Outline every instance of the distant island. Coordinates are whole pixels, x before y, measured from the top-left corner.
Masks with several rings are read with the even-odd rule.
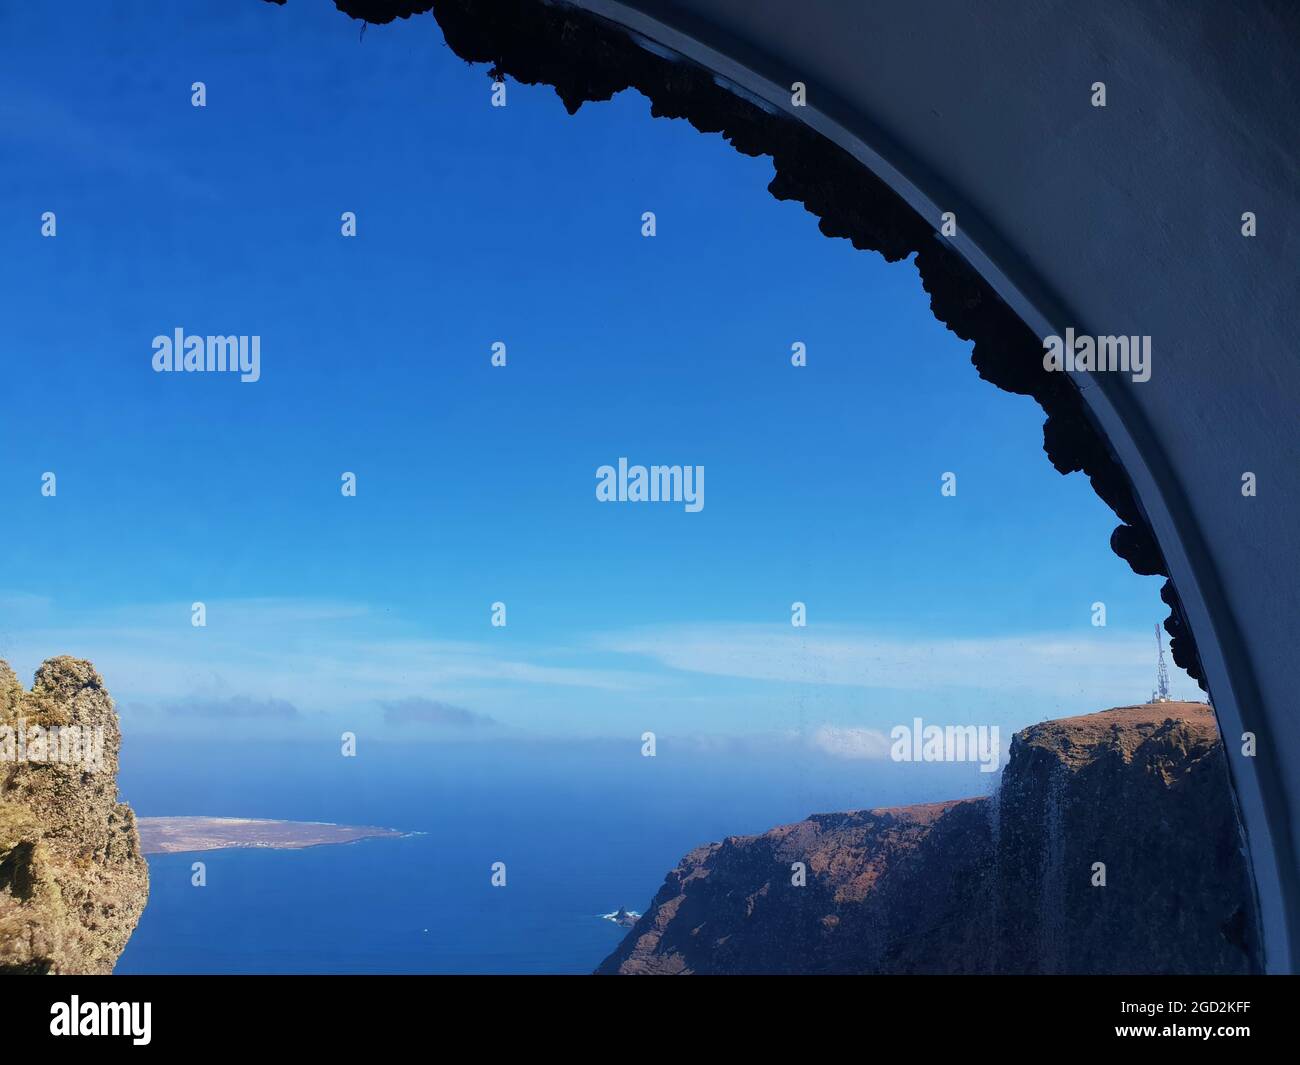
[[[137,819],[143,854],[158,854],[208,851],[233,848],[255,848],[293,850],[325,845],[349,843],[368,838],[397,838],[408,834],[393,829],[369,826],[350,826],[325,823],[240,818],[183,816],[179,817],[145,817]]]

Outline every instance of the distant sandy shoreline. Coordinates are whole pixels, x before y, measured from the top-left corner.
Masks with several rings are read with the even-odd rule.
[[[181,816],[137,818],[143,854],[187,853],[236,848],[252,848],[288,850],[347,843],[370,838],[398,838],[408,834],[394,829],[371,826],[352,826],[321,822],[305,822],[241,818]]]

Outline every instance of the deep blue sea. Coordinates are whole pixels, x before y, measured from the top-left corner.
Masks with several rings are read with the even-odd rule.
[[[340,758],[336,744],[183,744],[136,737],[124,753],[120,790],[140,815],[239,816],[386,826],[423,835],[293,851],[243,850],[152,856],[150,902],[117,968],[117,973],[589,973],[616,945],[625,931],[598,916],[623,906],[643,912],[666,874],[688,849],[729,835],[752,833],[817,812],[948,798],[985,792],[991,779],[969,766],[844,762],[807,752],[792,756],[729,749],[676,751],[661,745],[657,758],[641,758],[637,744],[548,742],[369,745],[354,759]],[[206,862],[206,887],[191,886],[191,865]],[[506,887],[491,886],[491,865],[506,862]]]

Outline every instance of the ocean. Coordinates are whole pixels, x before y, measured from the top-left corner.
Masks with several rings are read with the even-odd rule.
[[[336,744],[178,743],[137,737],[124,752],[120,791],[141,816],[180,815],[240,816],[386,826],[419,835],[292,851],[240,850],[150,856],[151,890],[148,906],[116,969],[119,974],[380,973],[589,974],[627,931],[600,917],[622,906],[643,912],[677,859],[695,846],[731,835],[757,832],[813,813],[983,794],[995,778],[967,765],[908,765],[738,749],[680,750],[661,744],[657,758],[641,758],[638,743],[468,742],[449,744],[370,744],[354,759],[340,758]],[[194,861],[206,863],[206,887],[191,885]],[[506,863],[505,887],[490,884],[494,862]]]

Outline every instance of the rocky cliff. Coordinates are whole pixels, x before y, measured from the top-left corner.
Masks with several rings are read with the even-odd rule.
[[[1044,723],[1017,733],[996,795],[941,803],[816,816],[756,836],[730,838],[689,852],[669,875],[647,911],[598,973],[1239,973],[1259,967],[1251,891],[1216,725],[1209,707],[1196,703],[1156,703]],[[795,862],[807,868],[804,887],[793,884]]]
[[[110,973],[135,926],[148,897],[148,874],[131,808],[117,801],[116,780],[120,734],[113,702],[91,663],[67,657],[48,659],[37,672],[32,689],[26,692],[7,663],[0,661],[0,973]]]

